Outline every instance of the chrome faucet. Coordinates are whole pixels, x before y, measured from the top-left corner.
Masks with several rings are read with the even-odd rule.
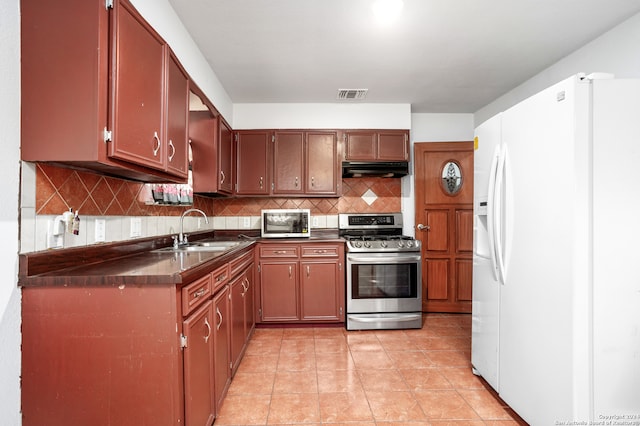
[[[208,219],[206,213],[199,209],[192,208],[187,210],[182,213],[180,220],[180,232],[178,238],[174,238],[174,248],[180,247],[178,246],[183,245],[189,244],[188,243],[187,235],[183,233],[183,227],[184,217],[188,214],[194,212],[200,213],[205,219],[205,223],[208,224]]]

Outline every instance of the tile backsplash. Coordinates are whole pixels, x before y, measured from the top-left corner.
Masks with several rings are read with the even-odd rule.
[[[144,201],[148,196],[145,192],[147,188],[144,184],[45,164],[36,164],[36,215],[57,215],[72,208],[85,215],[104,216],[179,216],[186,207],[148,204]],[[259,216],[262,208],[309,208],[313,214],[332,215],[343,213],[395,212],[400,211],[401,185],[399,178],[350,178],[342,180],[343,192],[341,198],[277,198],[273,197],[247,198],[211,198],[194,195],[194,207],[203,210],[210,216]],[[363,194],[373,192],[377,197],[371,205],[363,199]]]

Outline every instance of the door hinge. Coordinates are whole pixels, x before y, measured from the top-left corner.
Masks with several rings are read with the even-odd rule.
[[[182,349],[187,348],[187,336],[186,336],[182,334],[180,336],[180,345]]]
[[[261,266],[259,263],[257,267],[257,272],[260,273],[261,271]]]
[[[103,139],[105,143],[113,141],[112,140],[112,131],[107,130],[106,126],[103,130]]]
[[[235,133],[234,136],[235,141],[238,142],[239,139],[238,134],[239,133]]]
[[[258,314],[259,318],[263,319],[262,318],[262,310],[260,307],[258,310]]]
[[[113,9],[113,0],[105,0],[105,5],[106,9]]]
[[[271,137],[273,144],[275,141],[275,135],[271,135],[273,136]]]

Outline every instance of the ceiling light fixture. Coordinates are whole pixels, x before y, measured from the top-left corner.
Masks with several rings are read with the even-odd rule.
[[[372,6],[373,10],[374,16],[377,22],[383,25],[388,25],[397,20],[401,14],[403,7],[403,0],[375,0]]]

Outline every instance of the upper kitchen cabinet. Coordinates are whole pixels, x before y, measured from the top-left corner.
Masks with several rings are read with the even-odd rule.
[[[188,173],[187,134],[188,77],[167,45],[126,0],[114,0],[112,9],[106,8],[104,0],[61,0],[54,9],[34,0],[23,0],[21,4],[22,96],[22,160],[50,162],[148,182],[186,182]]]
[[[409,161],[409,130],[358,130],[356,131],[345,131],[344,136],[344,150],[345,160],[350,161]]]
[[[237,131],[235,135],[236,176],[236,183],[235,194],[240,195],[270,195],[270,172],[268,159],[270,155],[269,143],[272,139],[272,132],[268,131]]]
[[[276,131],[274,139],[273,160],[274,180],[272,194],[334,196],[338,194],[338,172],[337,133],[332,131]]]
[[[204,96],[199,93],[191,93],[189,117],[189,140],[192,156],[193,189],[194,193],[229,195],[233,194],[233,136],[231,128],[207,101],[203,101]],[[191,91],[196,88],[192,84]]]

